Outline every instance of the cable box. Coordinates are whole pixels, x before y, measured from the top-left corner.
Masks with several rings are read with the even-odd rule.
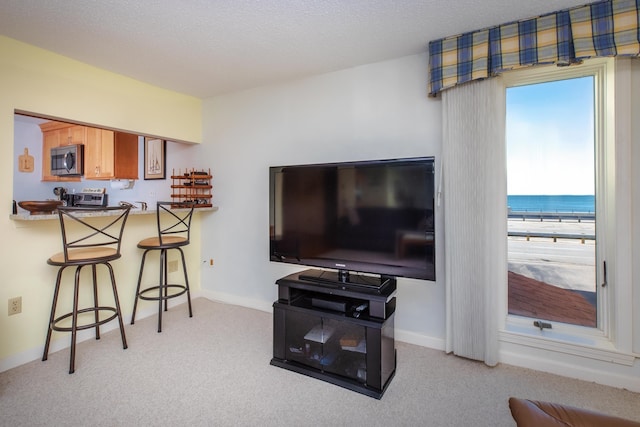
[[[311,303],[313,307],[331,310],[345,313],[347,306],[346,302],[328,300],[316,298],[312,298]]]

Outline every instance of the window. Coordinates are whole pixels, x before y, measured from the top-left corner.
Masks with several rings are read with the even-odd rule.
[[[598,248],[595,231],[597,221],[595,205],[596,195],[596,148],[601,142],[596,140],[594,106],[595,74],[562,79],[554,75],[551,80],[506,88],[506,112],[508,239],[508,314],[533,318],[539,328],[551,327],[554,322],[597,328],[597,304],[596,255]]]
[[[568,291],[574,294],[583,294],[594,310],[588,317],[592,321],[587,325],[546,312],[538,313],[517,312],[516,306],[508,303],[508,289],[504,289],[505,323],[501,340],[516,342],[521,339],[508,334],[512,332],[536,338],[536,346],[546,346],[539,338],[551,338],[565,343],[600,347],[608,351],[617,346],[613,336],[625,329],[622,305],[626,304],[621,298],[627,285],[616,282],[619,294],[612,293],[611,283],[622,276],[613,277],[612,270],[621,273],[626,267],[616,266],[614,254],[626,231],[616,228],[616,196],[615,113],[614,59],[588,60],[582,65],[567,67],[537,67],[505,73],[504,78],[507,97],[512,97],[521,89],[540,93],[544,90],[558,91],[560,87],[574,89],[579,104],[594,106],[590,113],[587,109],[582,118],[583,126],[579,131],[561,128],[565,142],[559,145],[550,144],[549,128],[534,124],[529,132],[539,138],[539,144],[529,143],[525,166],[531,169],[542,164],[539,159],[545,159],[546,165],[538,173],[526,175],[528,182],[518,182],[518,175],[507,171],[507,193],[514,196],[516,192],[540,195],[553,189],[553,194],[581,196],[582,202],[594,207],[594,212],[580,223],[576,218],[551,221],[546,219],[534,225],[530,218],[513,227],[507,227],[513,236],[508,237],[510,269],[524,271],[526,266],[516,265],[517,255],[512,241],[523,239],[515,245],[543,246],[556,252],[561,248],[582,254],[580,267],[584,274],[580,285],[585,288]],[[552,236],[530,237],[528,243],[521,232],[543,226],[552,227],[547,234],[560,233],[560,227],[571,229],[568,235],[585,234],[584,244],[581,238],[558,239],[554,242]],[[549,168],[564,171],[565,178],[554,178],[554,186],[543,188],[544,176],[549,175]],[[569,99],[556,99],[553,103],[542,107],[544,111],[554,109],[553,113],[558,116],[557,105],[570,103]],[[553,259],[541,256],[537,265],[541,270],[548,269]],[[570,148],[577,153],[571,160],[556,150],[560,147]],[[515,154],[515,146],[509,147],[509,133],[513,133],[513,128],[507,132],[507,157]],[[591,134],[591,142],[584,142],[579,148],[570,146],[578,139],[585,141]],[[552,286],[562,283],[548,283],[547,279],[539,281]],[[578,167],[570,172],[570,180],[565,169]],[[564,352],[573,353],[572,348],[563,348]],[[623,334],[615,337],[620,345]],[[513,119],[509,110],[507,120]],[[571,182],[570,187],[560,187]],[[605,278],[605,262],[608,277]],[[616,327],[622,328],[612,334]],[[600,286],[607,281],[608,286]]]

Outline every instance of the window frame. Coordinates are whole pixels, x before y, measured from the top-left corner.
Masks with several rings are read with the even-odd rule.
[[[596,274],[598,322],[595,328],[552,322],[554,328],[542,330],[533,326],[533,319],[508,314],[507,284],[499,291],[501,312],[499,330],[499,340],[504,343],[511,343],[616,362],[626,365],[632,363],[632,281],[630,256],[620,255],[632,247],[629,232],[631,225],[630,194],[621,184],[630,179],[630,156],[623,154],[629,150],[631,117],[629,108],[624,108],[630,102],[628,78],[624,74],[630,72],[630,65],[623,60],[610,58],[586,60],[583,64],[567,67],[545,66],[527,68],[504,73],[502,77],[504,91],[512,87],[594,75],[594,123],[596,182]],[[607,265],[607,287],[600,286],[604,281],[602,265],[605,260]],[[505,272],[509,268],[505,259]]]

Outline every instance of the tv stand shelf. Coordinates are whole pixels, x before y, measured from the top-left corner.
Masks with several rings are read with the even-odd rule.
[[[274,304],[274,336],[272,365],[320,379],[375,398],[381,398],[395,373],[396,357],[394,338],[395,292],[396,282],[392,279],[382,288],[367,288],[341,283],[320,282],[303,278],[317,276],[317,270],[307,270],[277,280],[279,298]]]

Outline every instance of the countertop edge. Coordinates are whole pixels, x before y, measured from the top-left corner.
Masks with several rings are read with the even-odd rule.
[[[16,221],[30,221],[53,220],[57,220],[59,215],[55,213],[49,214],[37,214],[33,215],[27,212],[23,213],[11,214],[9,218]],[[115,212],[102,211],[100,212],[82,212],[77,216],[81,217],[115,216]],[[131,208],[130,215],[156,215],[156,210],[142,210],[137,208],[132,210]],[[218,210],[217,205],[212,207],[195,208],[194,212],[214,212]],[[177,211],[183,211],[187,209],[173,209]]]

